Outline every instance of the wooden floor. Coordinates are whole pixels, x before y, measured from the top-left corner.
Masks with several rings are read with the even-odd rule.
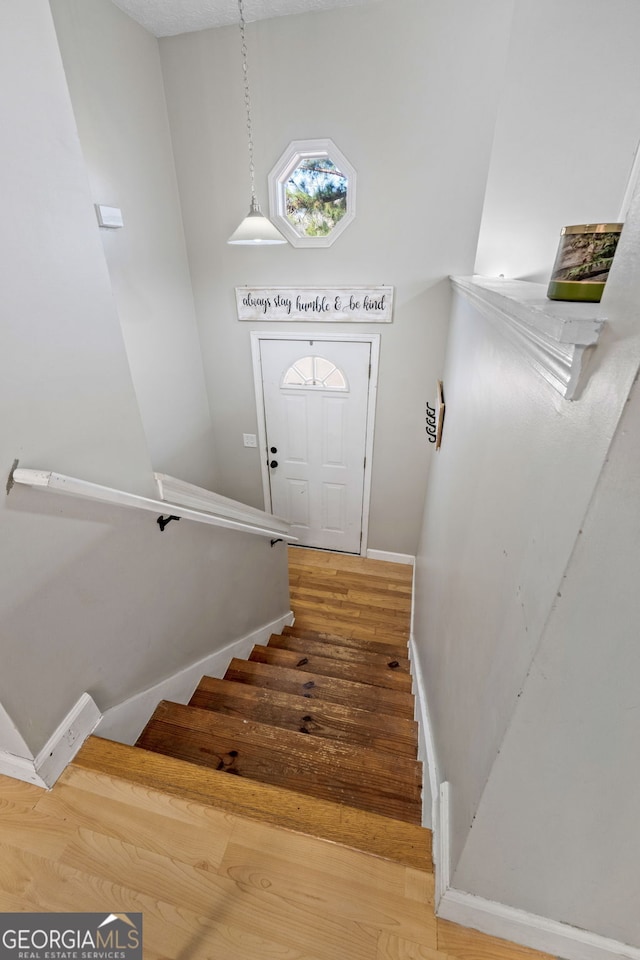
[[[408,822],[243,776],[227,777],[228,769],[194,765],[184,759],[91,737],[50,793],[0,776],[0,911],[143,912],[145,959],[156,960],[552,960],[546,956],[436,919],[433,913],[433,879],[428,832]],[[293,659],[315,660],[315,670],[324,670],[318,642],[336,643],[327,633],[327,622],[341,639],[331,665],[360,663],[353,650],[367,651],[369,665],[397,663],[391,682],[404,697],[410,607],[411,567],[291,548],[290,567],[296,628],[271,645],[277,653],[298,650]],[[218,736],[208,724],[213,697],[224,729],[240,736],[238,697],[259,712],[266,708],[253,688],[240,682],[230,699],[226,687],[214,679],[200,686],[195,700],[205,737]],[[329,738],[338,757],[355,748],[341,744],[345,730],[351,739],[365,711],[346,707],[342,703],[310,699],[307,733]],[[410,721],[396,718],[379,744],[365,738],[379,735],[364,728],[361,750],[395,756],[406,780],[411,780],[416,734]],[[301,733],[288,733],[295,694],[269,690],[268,718],[286,742]],[[170,724],[179,725],[182,710],[169,710]],[[363,833],[373,854],[360,851]],[[261,722],[252,723],[259,735],[265,735]],[[252,668],[269,668],[269,664],[253,661]],[[350,682],[330,676],[331,683]]]
[[[131,783],[120,777],[71,765],[50,792],[0,776],[0,911],[143,913],[144,960],[533,960],[544,956],[433,918],[433,878],[431,873],[225,812],[204,804]]]
[[[412,566],[300,548],[289,547],[289,564],[291,599],[298,627],[331,632],[342,636],[360,638],[405,651],[405,657],[409,637],[412,581]]]

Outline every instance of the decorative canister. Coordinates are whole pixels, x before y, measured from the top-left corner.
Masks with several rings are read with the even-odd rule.
[[[566,226],[562,229],[560,242],[547,293],[547,297],[553,300],[599,302],[601,297],[617,245],[623,224],[619,223],[601,223]]]

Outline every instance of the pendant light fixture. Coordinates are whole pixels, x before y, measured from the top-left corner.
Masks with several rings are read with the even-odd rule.
[[[249,211],[236,230],[228,240],[228,244],[249,245],[265,245],[286,243],[287,241],[271,221],[263,215],[256,197],[255,188],[255,175],[253,153],[254,146],[253,142],[251,108],[248,74],[247,52],[243,0],[238,0],[241,47],[244,82],[244,95],[246,111],[246,124],[248,139],[248,148],[251,189],[251,199]]]

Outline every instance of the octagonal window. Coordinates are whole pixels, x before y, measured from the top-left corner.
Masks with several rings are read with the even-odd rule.
[[[327,246],[334,242],[355,216],[355,171],[331,140],[293,141],[269,175],[271,218],[294,246]]]

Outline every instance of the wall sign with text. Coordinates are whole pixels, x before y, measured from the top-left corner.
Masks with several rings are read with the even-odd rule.
[[[236,287],[236,299],[239,321],[303,321],[326,322],[392,322],[394,288],[390,286],[371,287],[346,287],[342,288],[308,287],[293,288],[277,287]]]

